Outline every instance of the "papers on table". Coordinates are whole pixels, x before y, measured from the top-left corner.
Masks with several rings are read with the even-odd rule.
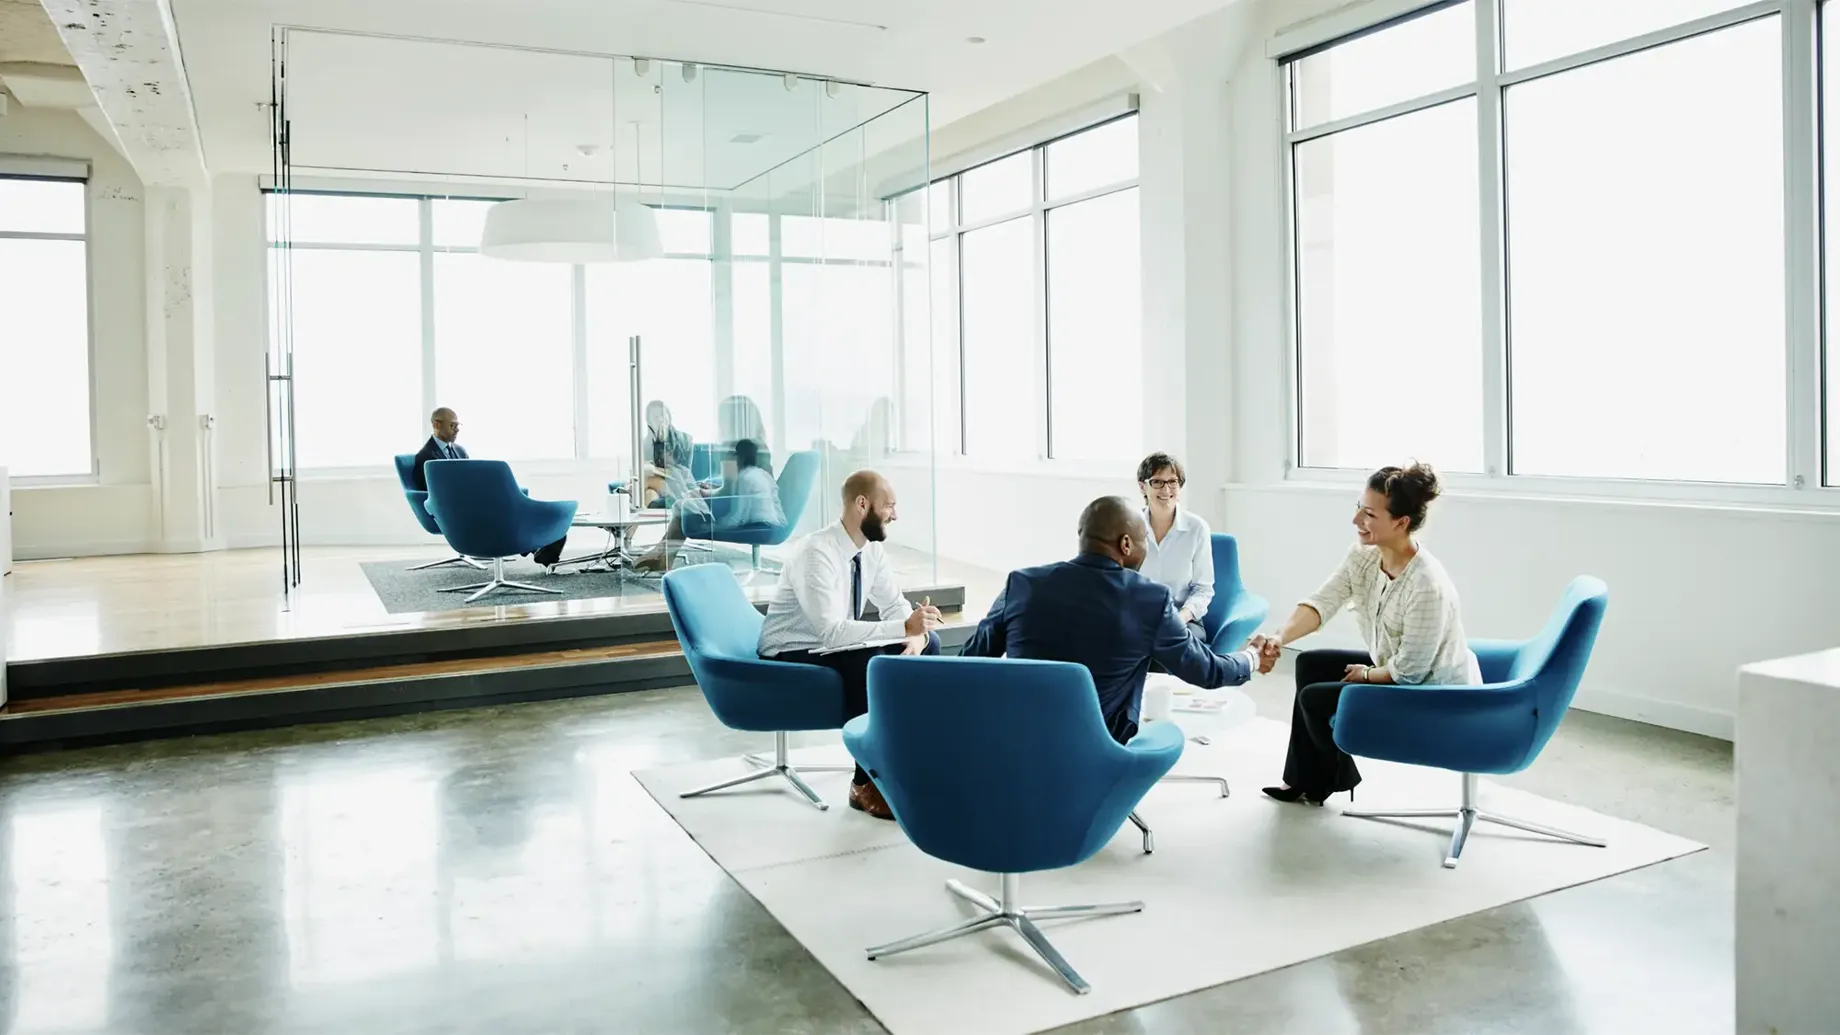
[[[905,636],[888,638],[867,640],[832,648],[813,651],[814,655],[822,655],[887,646],[901,643],[905,640]]]

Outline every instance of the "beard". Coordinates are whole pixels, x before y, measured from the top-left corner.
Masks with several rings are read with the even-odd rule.
[[[861,531],[865,539],[870,542],[883,542],[886,538],[886,529],[885,524],[878,514],[871,511],[864,516],[861,525]]]

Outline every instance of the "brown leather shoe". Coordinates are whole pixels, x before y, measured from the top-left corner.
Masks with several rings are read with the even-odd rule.
[[[848,802],[852,808],[866,813],[875,818],[887,820],[894,820],[894,814],[881,793],[872,783],[852,784]]]

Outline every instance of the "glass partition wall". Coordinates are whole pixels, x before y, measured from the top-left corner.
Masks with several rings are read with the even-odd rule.
[[[900,514],[888,541],[908,586],[936,584],[929,252],[927,99],[923,94],[778,73],[653,60],[290,30],[276,34],[276,172],[270,188],[271,476],[281,490],[289,566],[298,565],[298,542],[366,541],[353,519],[401,502],[351,502],[389,472],[390,456],[420,447],[434,406],[456,409],[471,456],[507,459],[534,497],[579,499],[581,512],[605,510],[616,487],[679,515],[685,548],[668,551],[674,563],[726,558],[751,572],[755,548],[724,525],[783,522],[791,539],[838,517],[843,478],[864,466],[884,471],[896,486]],[[656,243],[610,261],[510,261],[480,251],[488,211],[502,200],[610,199],[621,220],[636,201],[656,229]],[[354,129],[340,69],[355,61],[402,70],[400,80],[362,104],[373,121]],[[778,567],[779,544],[760,547],[764,580]],[[454,91],[455,83],[489,81],[494,95]],[[705,507],[697,496],[769,496]],[[358,384],[363,407],[336,384]]]

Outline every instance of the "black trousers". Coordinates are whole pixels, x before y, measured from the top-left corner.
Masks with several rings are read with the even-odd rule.
[[[1342,679],[1349,664],[1369,665],[1372,660],[1366,651],[1317,650],[1300,653],[1295,664],[1296,689],[1288,751],[1283,777],[1285,783],[1319,800],[1335,792],[1353,790],[1362,779],[1353,758],[1334,745],[1331,723],[1345,683]]]
[[[818,654],[803,650],[783,651],[770,660],[820,665],[836,671],[841,677],[844,687],[844,716],[845,722],[868,711],[866,677],[868,664],[873,657],[884,655],[899,655],[904,649],[903,643],[886,646],[826,654]],[[936,633],[929,632],[927,644],[922,653],[928,655],[940,655],[941,641]],[[859,785],[870,782],[866,773],[859,764],[854,770],[853,783]]]

